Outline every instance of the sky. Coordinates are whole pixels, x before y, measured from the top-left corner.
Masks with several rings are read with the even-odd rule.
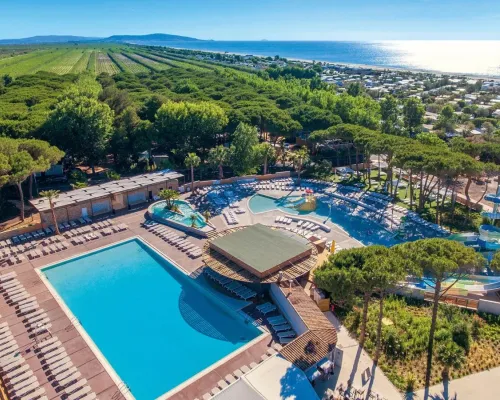
[[[386,40],[443,39],[500,39],[500,0],[289,0],[60,0],[1,0],[2,7],[0,29],[0,39],[19,38],[40,35],[69,35],[103,37],[118,34],[168,33],[205,39],[224,40]]]

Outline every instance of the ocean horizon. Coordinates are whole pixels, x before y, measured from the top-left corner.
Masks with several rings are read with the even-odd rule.
[[[236,54],[262,56],[279,56],[292,59],[328,62],[341,64],[371,66],[379,68],[389,68],[461,75],[475,75],[500,79],[500,40],[424,40],[390,41],[275,41],[261,40],[260,41],[173,41],[166,44],[162,42],[142,42],[138,44],[214,52],[226,52]]]

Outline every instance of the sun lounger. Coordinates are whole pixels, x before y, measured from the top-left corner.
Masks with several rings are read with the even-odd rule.
[[[56,381],[58,381],[60,385],[64,386],[64,385],[69,383],[73,380],[76,380],[81,374],[79,373],[77,368],[73,366],[69,369],[55,376]]]
[[[0,282],[2,282],[2,283],[10,280],[16,277],[17,275],[18,274],[14,271],[1,275],[0,276]]]
[[[29,318],[31,318],[41,314],[45,313],[45,310],[42,308],[38,309],[38,310],[34,312],[29,314],[24,320],[24,321],[28,319]]]
[[[82,387],[87,385],[87,380],[85,379],[83,379],[65,388],[65,393],[68,394],[72,394],[73,396],[77,393],[72,393],[75,392]],[[73,398],[70,396],[67,398],[69,399]],[[75,398],[79,398],[77,397],[72,397]],[[89,386],[89,390],[90,392],[90,388]],[[83,395],[84,393],[80,394]]]
[[[50,353],[44,357],[44,358],[46,362],[49,366],[67,357],[69,357],[67,353],[63,347],[61,347],[54,351],[55,352]]]
[[[34,334],[40,334],[42,332],[47,331],[52,327],[51,323],[49,323],[44,325],[35,327],[33,331]]]
[[[15,377],[9,380],[9,385],[14,385],[18,384],[23,381],[25,381],[32,376],[33,376],[33,371],[29,370],[23,373],[19,374]]]
[[[256,306],[256,309],[260,311],[261,309],[266,308],[273,305],[272,303],[269,302]]]
[[[38,399],[39,400],[48,400],[46,396],[40,397],[39,399],[38,397],[43,395],[44,393],[45,395],[45,389],[42,387],[40,387],[34,391],[29,393],[25,396],[21,397],[21,399],[19,400],[32,400],[38,398]]]
[[[73,393],[67,397],[67,400],[74,400],[78,399],[84,395],[86,394],[87,396],[83,399],[85,399],[90,396],[89,392],[91,391],[91,388],[88,386],[86,386],[81,389]]]
[[[26,324],[29,325],[36,323],[42,320],[46,319],[47,315],[46,313],[43,313],[36,316],[32,317],[27,320]]]
[[[279,338],[292,337],[296,336],[296,334],[293,330],[289,330],[287,331],[278,333],[278,336]]]
[[[40,350],[38,354],[42,356],[48,354],[57,349],[62,345],[61,341],[57,341],[53,343]]]
[[[37,347],[38,349],[42,349],[58,341],[58,338],[55,336],[52,337],[43,341],[39,343],[38,343]]]
[[[55,374],[62,372],[65,369],[70,368],[73,364],[70,358],[65,351],[64,353],[60,353],[56,356],[47,361],[47,364],[52,373]]]
[[[15,369],[10,372],[5,374],[4,377],[10,380],[11,379],[15,378],[15,377],[25,373],[27,371],[33,372],[29,370],[31,369],[30,368],[29,365],[25,364]]]
[[[52,376],[56,376],[66,371],[71,369],[73,367],[73,363],[71,361],[69,357],[65,357],[57,363],[54,363],[55,366],[50,366],[51,371]]]
[[[16,340],[12,338],[12,339],[5,343],[1,345],[0,346],[0,354],[12,348],[17,345],[17,344]]]
[[[293,328],[289,325],[291,324],[285,324],[283,325],[273,326],[273,329],[276,333],[290,330]]]
[[[273,305],[269,307],[261,310],[259,311],[264,315],[265,315],[271,312],[276,310],[277,307],[274,305]]]
[[[19,355],[15,355],[13,356],[7,357],[0,360],[0,367],[1,367],[3,371],[7,371],[11,370],[14,366],[19,365],[25,361],[23,357]]]
[[[27,379],[20,382],[10,387],[9,391],[17,396],[27,393],[35,388],[36,386],[31,389],[30,389],[34,382],[38,385],[38,384],[37,380],[35,376],[32,376]]]
[[[282,315],[280,315],[278,316],[270,317],[266,318],[268,322],[272,324],[279,323],[282,321],[288,322],[287,321]]]

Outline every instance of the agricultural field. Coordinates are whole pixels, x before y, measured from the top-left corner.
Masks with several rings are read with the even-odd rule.
[[[111,65],[105,65],[97,66],[98,53],[102,53],[101,59],[103,64],[109,64],[110,62],[106,55],[110,51],[119,51],[125,46],[119,45],[82,44],[77,46],[73,45],[41,45],[36,47],[14,48],[7,46],[0,46],[0,75],[8,74],[14,77],[27,74],[33,74],[39,71],[44,71],[62,75],[70,73],[75,74],[88,70],[94,73],[106,72],[113,74],[120,71],[118,67],[111,61]]]
[[[127,53],[127,56],[131,58],[139,63],[143,65],[145,65],[156,71],[164,70],[170,68],[168,64],[153,60],[154,59],[143,57],[145,56],[135,53]]]
[[[94,52],[90,50],[87,50],[82,52],[81,56],[76,63],[75,63],[70,71],[70,73],[77,74],[84,71],[88,69],[89,61],[91,56]],[[95,73],[95,66],[93,72]]]
[[[143,73],[153,71],[163,71],[172,67],[195,71],[205,71],[217,69],[219,67],[200,63],[162,50],[152,51],[134,46],[110,44],[83,44],[78,46],[72,45],[45,45],[21,48],[14,48],[6,46],[0,46],[0,75],[8,74],[14,77],[44,71],[60,75],[81,73],[87,70],[96,75],[103,73],[113,75],[120,72],[137,73]]]
[[[110,75],[118,74],[120,71],[119,67],[111,60],[107,53],[99,51],[96,56],[96,61],[95,70],[96,74],[107,73]]]
[[[132,60],[132,59],[121,53],[116,53],[110,52],[108,54],[113,61],[119,66],[122,71],[127,72],[135,73],[148,72],[151,70],[150,69],[139,63]]]
[[[91,51],[89,57],[86,69],[93,74],[97,73],[96,72],[96,66],[97,52],[95,51]]]

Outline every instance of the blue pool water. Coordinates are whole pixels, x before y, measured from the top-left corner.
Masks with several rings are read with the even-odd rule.
[[[257,213],[266,212],[274,209],[278,209],[287,213],[314,217],[319,219],[322,222],[329,220],[342,228],[352,237],[367,245],[371,245],[376,244],[380,245],[391,246],[406,241],[414,240],[425,237],[426,233],[421,230],[416,226],[411,226],[399,235],[395,232],[391,232],[385,229],[378,223],[366,218],[359,216],[351,215],[352,211],[345,207],[332,204],[330,213],[330,204],[320,200],[317,201],[317,209],[314,211],[298,211],[293,206],[300,198],[296,196],[288,196],[277,199],[259,194],[255,194],[249,201],[249,207],[253,213]]]
[[[196,216],[195,225],[198,228],[202,228],[206,226],[206,222],[203,216],[199,213],[193,210],[190,205],[185,202],[181,200],[175,200],[174,202],[178,207],[179,213],[173,212],[166,208],[165,207],[165,202],[161,201],[157,203],[155,203],[152,207],[153,214],[158,217],[165,219],[170,219],[187,226],[192,226],[191,214]]]
[[[209,294],[197,283],[141,241],[134,239],[43,269],[44,274],[120,377],[129,387],[136,399],[155,399],[260,335],[261,331]]]

